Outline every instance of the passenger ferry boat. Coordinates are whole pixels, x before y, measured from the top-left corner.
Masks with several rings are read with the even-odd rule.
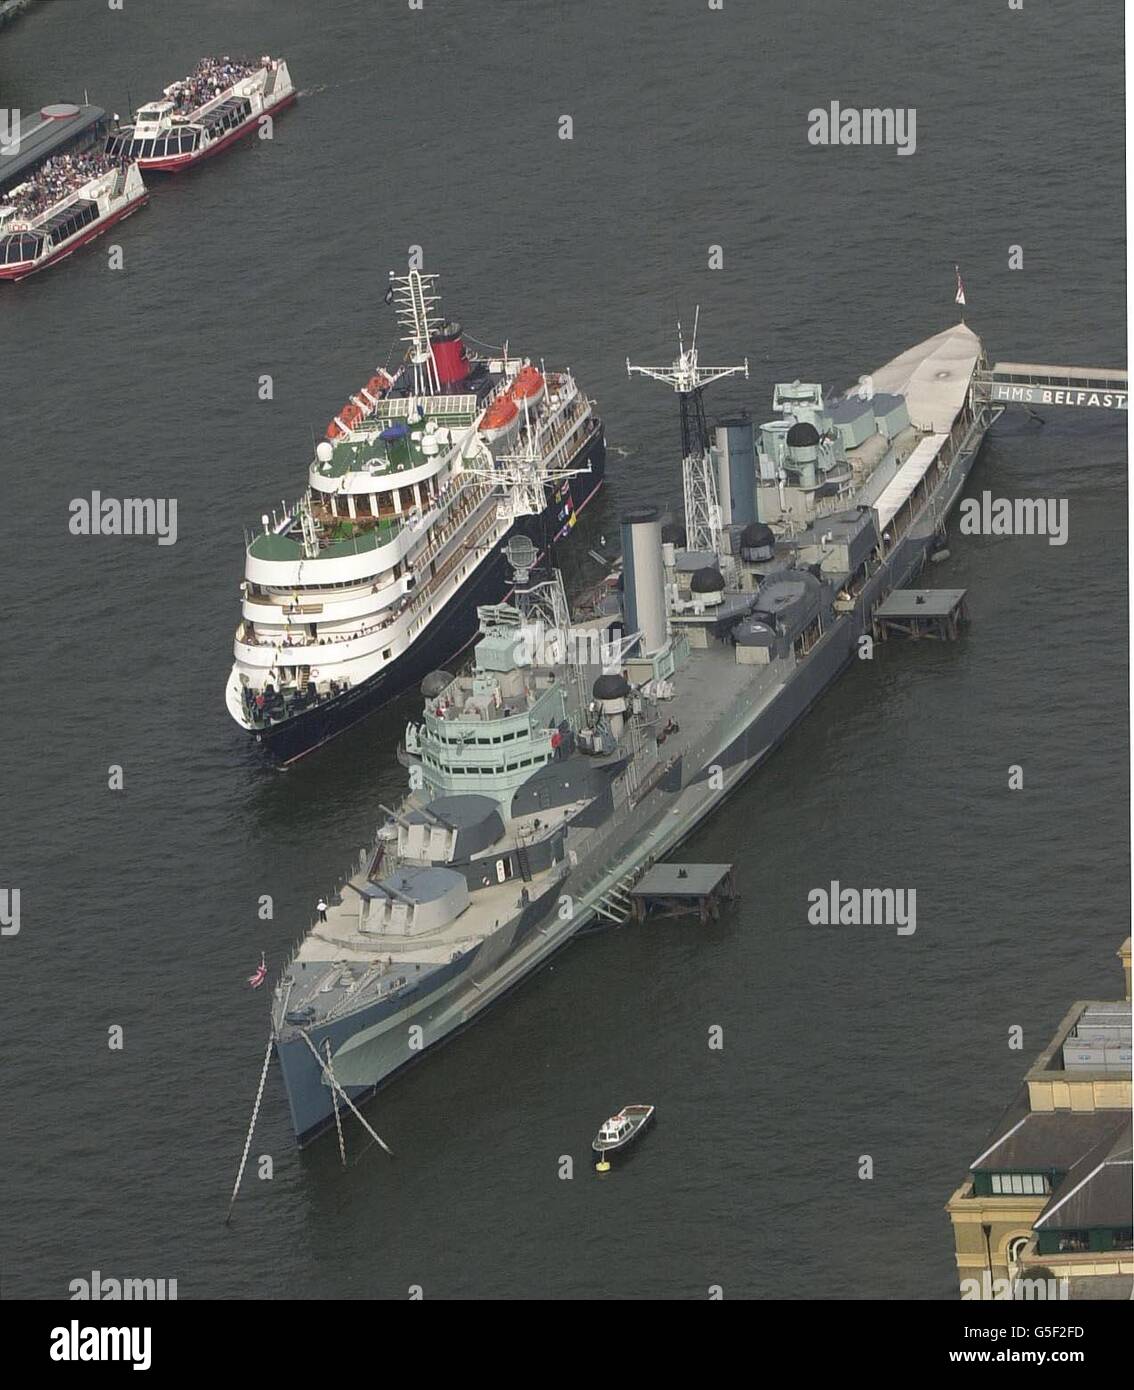
[[[102,113],[96,109],[63,104],[44,108],[31,122],[31,149],[44,157],[20,170],[20,182],[13,184],[10,178],[0,196],[0,280],[18,281],[62,260],[141,207],[149,199],[137,163],[105,155],[101,150]],[[69,136],[71,128],[79,132],[77,139]]]
[[[256,127],[261,118],[279,112],[298,98],[285,61],[266,55],[257,62],[248,62],[224,56],[203,58],[193,73],[164,89],[163,98],[139,108],[132,125],[115,129],[106,140],[108,154],[137,160],[143,170],[177,172],[223,150]]]
[[[467,352],[459,325],[439,318],[435,276],[414,271],[392,279],[387,301],[394,303],[408,350],[398,372],[374,374],[330,422],[309,469],[307,491],[282,517],[263,517],[261,533],[247,541],[242,606],[225,698],[232,717],[280,762],[292,762],[405,691],[457,654],[475,636],[477,605],[500,603],[510,588],[502,546],[517,527],[544,548],[567,532],[602,484],[605,456],[602,425],[569,371],[552,371],[515,356],[479,357]]]

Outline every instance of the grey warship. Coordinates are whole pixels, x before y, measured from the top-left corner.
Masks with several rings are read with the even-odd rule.
[[[323,919],[312,925],[275,987],[271,1021],[297,1142],[305,1144],[435,1044],[471,1022],[589,923],[620,916],[619,905],[644,865],[672,852],[767,757],[853,658],[878,604],[917,573],[942,533],[991,421],[973,385],[984,360],[980,340],[963,322],[907,350],[837,398],[800,379],[775,386],[772,421],[757,426],[746,415],[706,428],[701,385],[736,369],[700,369],[695,344],[658,376],[681,395],[685,526],[666,525],[652,506],[629,511],[621,520],[622,575],[587,605],[570,614],[559,575],[530,569],[535,557],[516,547],[514,602],[478,609],[479,639],[467,674],[434,673],[422,686],[422,718],[408,726],[398,755],[409,772],[410,791],[385,817]]]

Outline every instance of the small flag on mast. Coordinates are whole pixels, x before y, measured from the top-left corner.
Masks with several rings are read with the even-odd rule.
[[[959,271],[959,267],[955,265],[955,269],[957,285],[955,299],[955,303],[962,306],[966,306],[966,300],[963,282]]]

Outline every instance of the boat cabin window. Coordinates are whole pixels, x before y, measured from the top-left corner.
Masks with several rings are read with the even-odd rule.
[[[43,241],[42,237],[27,232],[9,235],[0,239],[0,264],[16,264],[37,258],[42,251]]]

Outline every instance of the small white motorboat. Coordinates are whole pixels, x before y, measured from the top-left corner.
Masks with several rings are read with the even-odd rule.
[[[592,1143],[592,1148],[596,1156],[598,1170],[603,1171],[610,1169],[609,1155],[625,1150],[648,1126],[654,1117],[655,1109],[653,1105],[633,1104],[624,1107],[616,1114],[605,1121]]]

